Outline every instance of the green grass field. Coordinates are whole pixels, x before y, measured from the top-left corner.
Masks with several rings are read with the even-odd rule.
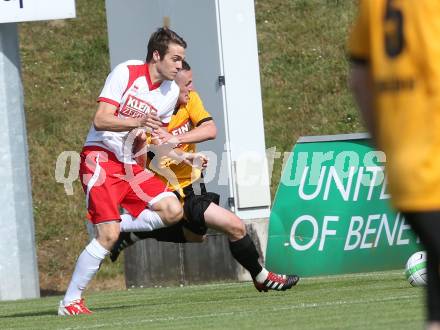
[[[73,318],[55,316],[59,297],[0,303],[0,329],[91,329],[95,328],[116,329],[138,329],[142,328],[155,329],[165,328],[180,329],[376,329],[421,329],[423,325],[423,289],[411,287],[404,278],[402,271],[374,273],[302,279],[294,289],[284,292],[258,293],[251,283],[228,283],[168,288],[135,289],[126,291],[116,291],[86,295],[89,307],[96,313],[91,316],[81,316]]]

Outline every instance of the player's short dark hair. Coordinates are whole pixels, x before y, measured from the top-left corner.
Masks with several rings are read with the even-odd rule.
[[[150,62],[152,59],[154,50],[158,52],[162,60],[168,50],[169,44],[172,43],[179,45],[186,49],[187,45],[183,38],[181,37],[175,32],[168,28],[164,27],[156,30],[151,36],[149,40],[147,48],[148,50],[146,60],[146,62]]]
[[[191,69],[191,68],[188,62],[184,60],[182,62],[182,69],[180,70],[186,71],[190,71]]]

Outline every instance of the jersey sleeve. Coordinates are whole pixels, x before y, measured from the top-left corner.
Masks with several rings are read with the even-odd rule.
[[[121,63],[113,69],[113,70],[108,76],[105,83],[103,88],[98,98],[98,102],[105,102],[119,107],[124,93],[127,87],[129,79],[129,71],[127,66],[123,63]]]
[[[213,119],[210,114],[204,107],[203,103],[197,92],[191,90],[190,94],[190,98],[188,103],[186,107],[189,113],[189,116],[191,121],[195,127],[196,127],[205,122]]]
[[[362,64],[363,63],[368,63],[370,58],[370,33],[369,16],[369,12],[370,0],[359,0],[358,16],[355,21],[349,36],[348,45],[348,51],[349,59],[353,62]]]

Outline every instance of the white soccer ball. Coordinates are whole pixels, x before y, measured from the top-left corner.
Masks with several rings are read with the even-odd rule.
[[[406,268],[405,273],[407,279],[412,286],[423,286],[427,284],[427,257],[425,251],[420,251],[413,254],[408,260],[406,264]]]

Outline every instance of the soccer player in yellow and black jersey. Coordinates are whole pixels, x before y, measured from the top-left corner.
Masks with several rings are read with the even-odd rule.
[[[178,79],[184,86],[179,97],[179,104],[176,108],[167,127],[166,131],[164,130],[157,132],[156,138],[162,143],[174,143],[182,152],[196,153],[196,143],[216,138],[216,126],[211,115],[207,112],[199,95],[196,91],[192,90],[192,70],[182,70]],[[182,198],[186,195],[184,191],[188,192],[192,191],[192,183],[200,179],[201,175],[201,171],[196,167],[189,166],[184,162],[175,163],[171,162],[167,167],[172,175],[177,179],[178,183],[176,187],[172,187],[171,178],[167,178],[166,175],[159,177],[174,190],[177,190]],[[153,169],[153,161],[148,164],[151,170],[162,165],[157,163]],[[207,160],[201,154],[202,160]],[[187,64],[185,61],[185,67],[188,68]]]
[[[440,243],[440,37],[440,0],[360,0],[359,5],[359,12],[349,40],[349,53],[352,62],[351,79],[351,86],[364,118],[366,125],[379,149],[383,150],[387,157],[387,172],[393,204],[405,217],[425,245],[428,256],[428,328],[436,329],[440,328],[440,277],[439,273]]]
[[[183,202],[184,218],[179,224],[153,231],[141,231],[141,223],[132,224],[137,227],[131,232],[121,233],[120,237],[111,252],[111,260],[115,260],[123,249],[140,239],[149,238],[154,238],[160,241],[166,241],[180,243],[192,241],[202,242],[208,227],[228,235],[231,254],[243,267],[249,271],[258,291],[279,290],[287,290],[294,286],[300,278],[295,275],[279,275],[265,269],[258,261],[259,255],[253,241],[247,233],[244,224],[234,213],[219,206],[219,196],[214,193],[207,192],[204,185],[201,171],[183,162],[169,165],[167,170],[163,173],[163,163],[161,158],[156,155],[149,164],[150,169],[162,175],[162,180],[168,183]],[[166,143],[178,146],[182,152],[196,153],[196,143],[215,138],[216,134],[216,126],[210,114],[206,111],[198,94],[193,90],[192,81],[192,72],[188,64],[184,61],[181,70],[174,79],[180,88],[179,100],[167,129],[156,133],[152,139],[159,143]],[[155,157],[159,159],[152,167]],[[179,184],[171,184],[170,181],[177,181]],[[207,158],[201,157],[203,162]]]

